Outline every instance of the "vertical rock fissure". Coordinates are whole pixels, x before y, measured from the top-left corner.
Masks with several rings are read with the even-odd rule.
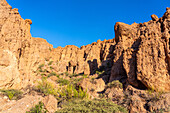
[[[169,53],[170,52],[169,47],[170,47],[170,44],[169,43],[170,43],[170,37],[169,40],[167,40],[165,39],[165,41],[163,41],[164,49],[165,50],[165,56],[166,56],[165,60],[167,64],[167,69],[170,76],[170,53]],[[169,42],[168,41],[169,41]],[[169,44],[169,45],[168,44]]]
[[[163,33],[165,29],[164,28],[164,24],[165,23],[161,22],[161,32]]]
[[[18,50],[18,55],[19,53],[18,58],[18,70],[19,68],[20,60],[22,53],[22,49],[20,47]]]

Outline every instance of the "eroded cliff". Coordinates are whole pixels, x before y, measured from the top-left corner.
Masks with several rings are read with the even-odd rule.
[[[156,15],[152,15],[152,20],[148,22],[137,24],[135,23],[131,25],[129,25],[122,23],[116,23],[115,28],[115,34],[116,46],[114,52],[115,56],[111,74],[110,81],[117,79],[121,80],[122,79],[127,79],[128,83],[129,83],[134,86],[139,88],[143,88],[145,87],[161,91],[169,91],[170,89],[169,84],[170,86],[170,75],[169,77],[170,71],[170,46],[169,48],[170,40],[170,9],[168,8],[167,7],[166,12],[163,16],[164,17],[158,18]]]
[[[30,25],[33,22],[29,19],[23,20],[19,14],[17,9],[13,9],[5,0],[0,0],[0,68],[0,88],[17,88],[19,89],[28,85],[32,85],[37,78],[37,68],[47,60],[54,62],[54,69],[56,73],[65,73],[63,72],[82,74],[93,74],[97,71],[104,71],[103,79],[107,82],[114,80],[119,80],[125,84],[130,84],[138,88],[154,88],[155,90],[159,90],[170,91],[170,53],[169,49],[170,37],[170,10],[168,7],[166,12],[162,18],[158,18],[156,15],[152,15],[152,20],[148,22],[141,24],[135,24],[129,25],[122,23],[116,23],[115,28],[115,38],[110,40],[98,41],[80,48],[70,45],[63,48],[61,47],[55,48],[43,39],[39,38],[33,38],[30,33]]]

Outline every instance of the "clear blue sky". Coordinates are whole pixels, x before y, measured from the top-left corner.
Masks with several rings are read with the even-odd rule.
[[[45,39],[56,48],[56,47],[60,46],[64,47],[66,45],[75,45],[79,47],[83,45],[86,45],[96,41],[99,39],[103,40],[106,39],[110,39],[114,38],[114,26],[116,22],[123,22],[128,24],[132,24],[134,22],[138,23],[142,23],[151,20],[150,16],[155,13],[158,17],[162,17],[162,16],[166,10],[166,7],[170,7],[170,0],[6,0],[13,8],[18,8],[22,18],[26,19],[30,19],[34,22],[31,26],[31,32],[33,37],[40,37]]]

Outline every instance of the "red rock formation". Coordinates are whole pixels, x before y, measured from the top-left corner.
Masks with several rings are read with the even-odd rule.
[[[115,56],[113,62],[114,60],[114,63],[112,67],[112,70],[110,80],[111,81],[115,79],[122,80],[127,78],[127,82],[132,85],[139,88],[140,86],[150,88],[161,91],[170,91],[170,75],[169,77],[170,71],[170,56],[169,58],[170,53],[169,49],[170,33],[170,10],[168,7],[167,10],[163,17],[158,19],[156,15],[151,16],[153,20],[150,21],[142,24],[135,24],[129,25],[122,23],[116,23],[115,28],[115,34],[116,46],[114,52]]]
[[[28,83],[32,83],[33,79],[35,79],[34,74],[33,72],[38,68],[36,67],[40,62],[44,60],[44,56],[48,56],[49,48],[51,47],[52,49],[52,45],[48,44],[44,39],[32,38],[31,34],[30,33],[30,27],[31,21],[27,19],[26,20],[22,19],[18,12],[18,9],[12,9],[12,7],[4,0],[0,0],[0,16],[1,14],[0,23],[0,54],[1,58],[0,69],[0,88],[19,88],[24,87],[28,85]],[[3,64],[5,63],[6,65]]]
[[[136,24],[128,25],[120,22],[116,23],[115,28],[115,38],[110,40],[98,41],[94,43],[79,48],[75,46],[70,45],[63,48],[61,47],[55,48],[43,39],[39,38],[33,38],[30,33],[30,24],[32,24],[32,20],[26,19],[27,20],[22,19],[18,12],[18,9],[14,9],[4,0],[0,0],[0,16],[1,14],[0,23],[0,58],[1,56],[0,65],[0,88],[21,88],[33,83],[36,78],[37,73],[36,72],[39,65],[43,63],[47,60],[54,61],[55,65],[55,69],[57,73],[61,73],[65,72],[74,73],[81,74],[79,73],[89,74],[93,74],[96,70],[100,69],[105,71],[105,77],[110,76],[110,81],[115,80],[120,80],[121,82],[128,83],[138,88],[154,88],[155,90],[159,90],[170,91],[170,54],[169,50],[170,24],[170,10],[168,7],[166,12],[162,18],[158,18],[155,14],[151,16],[153,20],[142,24]]]

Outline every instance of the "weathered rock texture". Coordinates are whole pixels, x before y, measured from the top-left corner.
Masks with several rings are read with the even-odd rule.
[[[161,91],[170,91],[170,49],[169,45],[170,43],[170,10],[168,7],[167,10],[163,17],[158,19],[156,15],[151,16],[153,20],[150,21],[142,24],[137,24],[135,23],[131,25],[128,25],[120,22],[116,23],[115,28],[115,36],[116,46],[114,52],[114,63],[112,67],[111,78],[110,76],[110,81],[117,79],[122,80],[127,78],[127,81],[134,86],[140,88],[145,87],[150,88]]]
[[[123,82],[126,82],[138,88],[153,88],[159,90],[170,91],[170,54],[169,49],[170,27],[170,10],[168,7],[166,12],[162,18],[158,18],[156,15],[152,15],[152,20],[148,22],[141,24],[135,24],[129,25],[122,23],[116,23],[115,28],[115,38],[110,40],[98,41],[88,45],[80,48],[70,45],[63,48],[61,47],[55,48],[43,39],[39,38],[33,38],[30,33],[30,24],[32,24],[32,20],[26,19],[27,20],[22,19],[18,12],[18,9],[14,9],[4,0],[0,0],[0,88],[21,88],[33,83],[34,80],[36,80],[37,70],[40,64],[44,64],[45,60],[54,61],[55,65],[55,69],[57,73],[61,73],[65,72],[74,73],[94,74],[98,70],[105,70],[105,76],[110,77],[110,81],[115,80],[119,80]]]
[[[110,53],[108,52],[113,51],[112,45],[115,44],[114,40],[110,40],[102,42],[100,41],[91,45],[83,46],[79,48],[75,46],[67,46],[64,48],[59,47],[54,49],[53,50],[53,46],[47,43],[46,40],[38,38],[33,38],[30,33],[30,24],[32,24],[31,20],[26,19],[26,20],[22,19],[19,14],[17,9],[12,9],[5,0],[0,0],[0,16],[1,14],[0,23],[0,58],[1,56],[0,63],[0,88],[20,88],[24,87],[30,83],[32,83],[35,78],[36,81],[36,77],[35,77],[37,69],[40,64],[44,63],[45,59],[52,60],[56,63],[56,69],[55,69],[58,73],[62,73],[67,71],[70,73],[81,73],[90,74],[94,73],[97,68],[101,65],[102,60],[106,60]]]
[[[18,9],[12,9],[12,7],[4,0],[0,0],[0,58],[1,56],[0,63],[0,88],[18,88],[25,87],[29,82],[33,80],[33,72],[35,69],[37,64],[43,60],[44,60],[44,56],[46,56],[51,53],[50,52],[49,50],[50,46],[52,49],[52,45],[48,44],[45,40],[36,38],[32,38],[30,32],[30,27],[31,21],[27,19],[26,20],[22,19],[18,12]]]

